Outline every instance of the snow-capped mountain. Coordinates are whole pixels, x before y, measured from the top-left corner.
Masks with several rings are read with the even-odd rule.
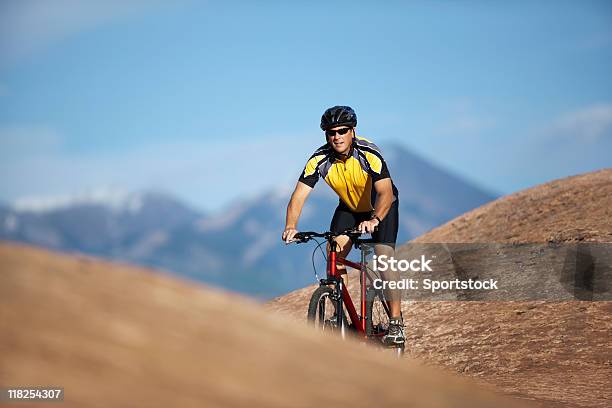
[[[77,251],[104,256],[123,256],[132,246],[140,244],[156,233],[164,233],[182,224],[194,221],[201,215],[169,196],[158,193],[149,192],[128,194],[120,200],[105,200],[100,196],[95,199],[79,197],[73,199],[22,201],[11,207],[0,207],[0,238],[17,240],[55,249]]]

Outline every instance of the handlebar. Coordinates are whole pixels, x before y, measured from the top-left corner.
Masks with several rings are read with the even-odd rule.
[[[325,240],[330,241],[334,238],[343,235],[347,236],[356,244],[358,240],[361,243],[367,243],[371,241],[371,239],[360,239],[360,236],[363,235],[359,230],[352,228],[353,229],[348,229],[342,232],[333,232],[329,231],[322,233],[311,231],[299,232],[294,236],[294,240],[292,242],[297,244],[301,243],[305,243],[313,238],[317,237],[327,239]]]

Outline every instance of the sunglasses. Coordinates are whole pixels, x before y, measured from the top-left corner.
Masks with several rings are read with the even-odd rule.
[[[334,130],[327,130],[326,129],[325,134],[327,137],[331,137],[335,136],[336,133],[340,135],[344,135],[345,134],[350,130],[353,128],[340,128],[342,129]]]

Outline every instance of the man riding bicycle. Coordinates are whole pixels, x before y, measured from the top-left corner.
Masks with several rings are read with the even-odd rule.
[[[308,160],[287,206],[286,225],[281,237],[287,243],[291,242],[297,233],[297,224],[306,199],[313,189],[319,178],[323,178],[327,183],[339,196],[339,204],[335,210],[329,231],[340,232],[356,227],[361,233],[371,233],[374,241],[376,255],[392,256],[397,238],[399,213],[398,208],[399,200],[398,191],[392,181],[386,164],[378,147],[370,141],[356,135],[357,118],[353,109],[347,106],[335,106],[326,110],[321,118],[321,128],[325,133],[327,143],[316,150]],[[404,344],[405,338],[401,313],[401,303],[396,290],[387,292],[391,315],[388,334],[382,339],[387,345]],[[342,235],[337,238],[339,256],[345,258],[351,250],[352,242],[348,236]],[[386,280],[398,280],[400,275],[396,272],[387,272]],[[337,267],[346,283],[346,268],[338,263]]]

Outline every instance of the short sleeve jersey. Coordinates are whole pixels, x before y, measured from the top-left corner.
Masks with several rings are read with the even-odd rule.
[[[299,180],[310,187],[314,187],[319,178],[323,178],[326,182],[338,195],[340,199],[352,212],[368,212],[374,210],[375,194],[373,185],[376,181],[390,177],[386,162],[383,158],[379,148],[372,142],[364,138],[356,136],[353,142],[351,155],[346,159],[341,159],[330,145],[326,144],[317,149],[308,160]],[[393,192],[396,199],[398,195],[397,188],[393,184]]]

